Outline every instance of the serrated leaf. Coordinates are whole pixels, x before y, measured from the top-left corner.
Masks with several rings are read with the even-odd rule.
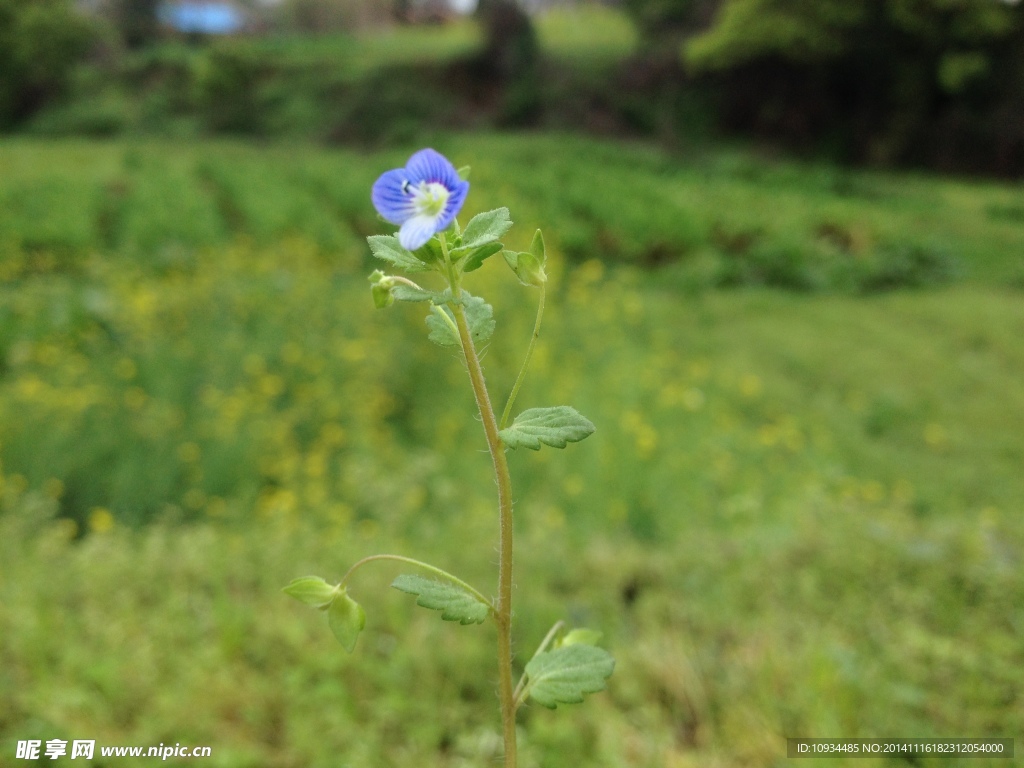
[[[486,259],[502,250],[503,246],[501,242],[491,242],[479,247],[470,253],[465,262],[463,267],[463,271],[468,273],[474,271],[480,267]]]
[[[363,608],[355,601],[347,595],[347,591],[343,589],[333,600],[327,609],[329,625],[334,635],[346,650],[351,653],[354,649],[358,637],[365,625],[366,618]]]
[[[528,679],[526,690],[529,697],[543,706],[554,709],[558,703],[578,703],[583,701],[584,695],[605,689],[605,681],[613,672],[615,663],[610,654],[598,647],[584,644],[574,644],[537,655],[527,664],[525,669]]]
[[[481,298],[463,292],[462,301],[472,339],[477,344],[487,341],[493,333],[495,326],[492,307]],[[446,306],[434,310],[425,318],[430,331],[427,337],[439,346],[461,348],[461,341],[455,329],[455,318],[450,308]],[[438,313],[445,312],[452,323],[447,322]]]
[[[415,575],[400,575],[392,582],[392,587],[404,592],[418,596],[417,605],[430,609],[442,611],[441,619],[449,621],[458,621],[463,625],[474,623],[483,623],[489,614],[491,609],[489,605],[483,602],[476,596],[456,584],[430,579]]]
[[[282,591],[306,605],[314,608],[325,609],[339,593],[337,587],[330,584],[320,577],[309,576],[295,579],[286,586]]]
[[[491,242],[497,241],[513,226],[508,208],[503,207],[491,211],[479,214],[471,219],[463,233],[461,250],[466,251],[474,249]]]
[[[401,245],[396,237],[388,235],[374,235],[366,239],[374,256],[408,272],[419,272],[428,271],[430,267]]]
[[[511,425],[499,433],[500,438],[507,447],[512,448],[526,447],[532,450],[539,450],[542,443],[557,448],[564,448],[568,442],[579,442],[595,432],[595,426],[572,407],[566,406],[528,409],[517,416]]]

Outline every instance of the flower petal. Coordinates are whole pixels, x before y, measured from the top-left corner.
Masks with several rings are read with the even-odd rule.
[[[444,209],[441,214],[436,223],[436,231],[442,231],[448,228],[461,209],[464,203],[470,187],[469,182],[460,180],[453,188],[450,188],[450,194]]]
[[[395,169],[386,172],[379,177],[372,187],[371,198],[374,206],[383,218],[393,224],[400,225],[414,215],[415,211],[411,194],[405,191],[409,173],[404,169]]]
[[[414,184],[422,182],[435,182],[441,184],[450,190],[454,189],[456,185],[462,183],[457,171],[452,163],[441,154],[432,149],[428,148],[419,151],[411,156],[406,166],[409,180]]]
[[[398,240],[403,247],[410,251],[414,251],[424,246],[438,230],[437,226],[438,218],[421,214],[410,217],[402,224],[398,234]]]

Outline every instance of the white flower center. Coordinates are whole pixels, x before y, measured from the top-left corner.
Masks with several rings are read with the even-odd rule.
[[[416,187],[410,187],[414,207],[417,215],[428,216],[432,218],[438,217],[444,210],[451,193],[443,184],[435,182],[422,182]]]

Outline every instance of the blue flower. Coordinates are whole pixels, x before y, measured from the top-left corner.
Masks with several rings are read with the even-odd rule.
[[[414,153],[405,168],[390,170],[380,176],[373,186],[371,196],[374,206],[384,219],[400,227],[398,238],[401,245],[411,251],[417,250],[427,243],[433,235],[448,228],[464,203],[470,184],[461,179],[452,163],[439,153],[430,148]]]

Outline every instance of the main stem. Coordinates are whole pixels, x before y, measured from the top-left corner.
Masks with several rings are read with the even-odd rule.
[[[500,439],[498,426],[485,384],[483,373],[462,305],[454,304],[453,309],[475,397],[482,420],[498,486],[500,523],[498,600],[495,607],[498,638],[499,690],[503,723],[505,768],[516,768],[516,710],[512,674],[512,650],[511,646],[513,553],[513,516],[511,490],[511,480],[504,447]]]

